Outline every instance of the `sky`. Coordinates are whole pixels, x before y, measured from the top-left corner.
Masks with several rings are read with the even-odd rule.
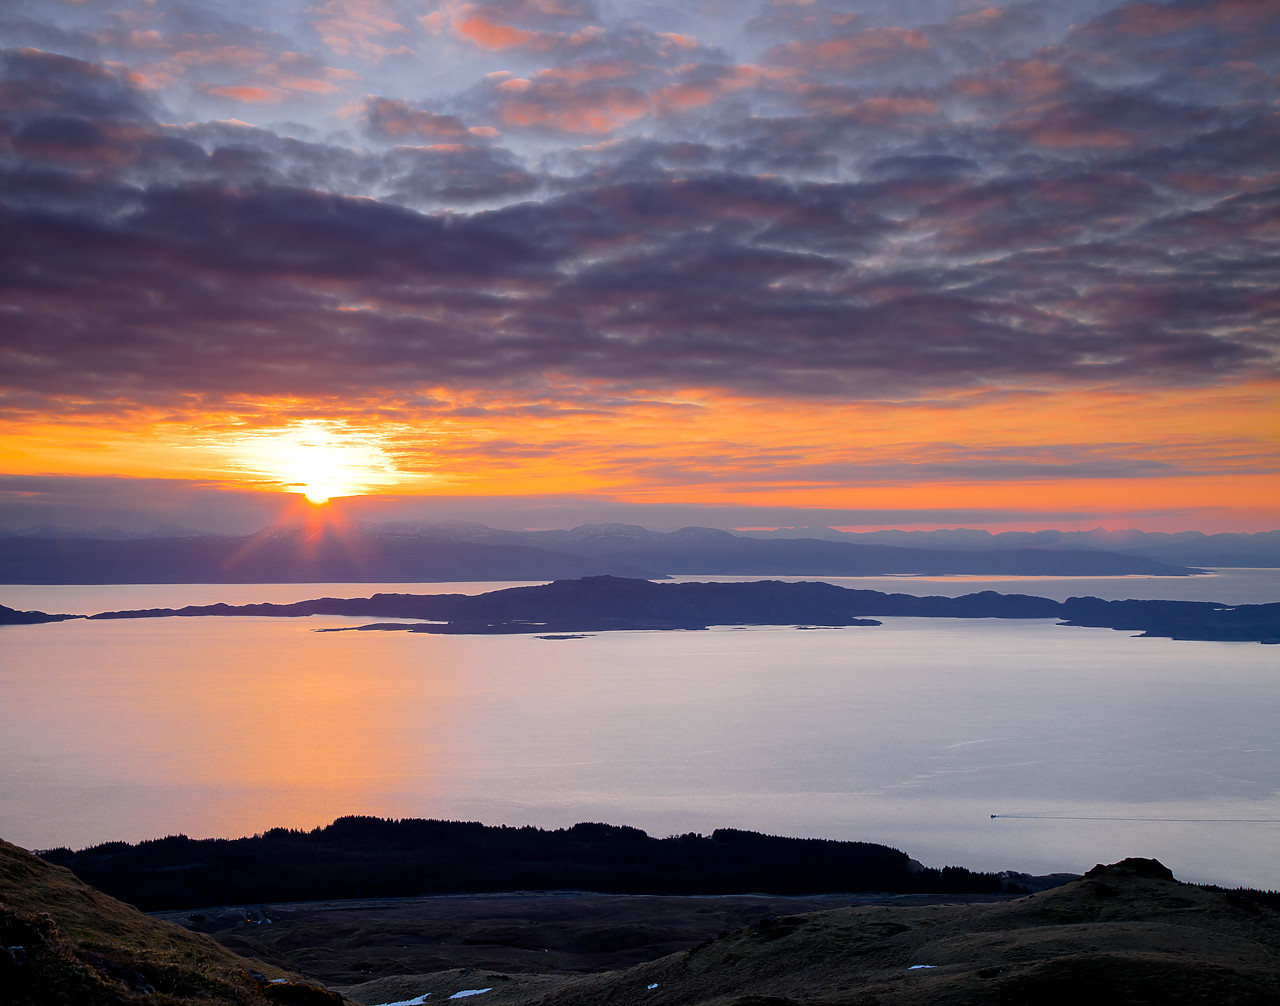
[[[1178,2],[923,0],[689,0],[681,4],[579,0],[192,0],[6,0],[0,18],[0,527],[48,524],[249,531],[320,503],[357,519],[471,519],[506,527],[560,527],[607,519],[651,526],[1037,527],[1244,531],[1280,528],[1277,309],[1280,305],[1280,4],[1266,0]]]

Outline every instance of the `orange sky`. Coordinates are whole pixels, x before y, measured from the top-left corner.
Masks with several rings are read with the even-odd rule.
[[[259,418],[254,426],[243,415],[128,415],[114,422],[26,423],[9,430],[0,458],[4,470],[20,474],[204,480],[226,489],[272,493],[304,491],[302,480],[323,483],[334,496],[419,498],[447,511],[449,498],[590,496],[625,505],[763,506],[824,509],[1024,511],[1026,526],[1045,516],[1078,511],[1081,525],[1266,530],[1279,524],[1280,482],[1272,471],[1280,416],[1276,386],[1258,384],[1242,387],[1136,394],[1107,391],[954,395],[929,402],[768,401],[701,394],[644,397],[576,411],[555,403],[458,396],[415,418],[402,413],[391,422],[347,406],[332,421],[312,405],[310,420]],[[321,432],[330,453],[298,469],[300,434]],[[293,402],[278,411],[306,415],[308,403]]]
[[[626,6],[571,0],[456,0],[416,7],[380,0],[222,0],[215,8],[169,0],[48,1],[8,24],[0,65],[0,227],[0,527],[105,524],[256,530],[295,495],[346,498],[348,511],[407,519],[474,518],[515,526],[614,520],[653,526],[799,524],[1256,530],[1280,528],[1280,306],[1275,267],[1280,221],[1280,6],[1239,1],[1064,0],[1032,16],[1027,5],[948,0],[902,5],[809,0]]]

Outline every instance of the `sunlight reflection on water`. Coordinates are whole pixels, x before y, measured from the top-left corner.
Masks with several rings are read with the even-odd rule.
[[[607,633],[561,642],[518,636],[442,636],[311,631],[365,619],[141,619],[5,627],[0,716],[0,815],[6,839],[34,848],[183,834],[232,837],[276,827],[314,827],[351,812],[563,827],[587,819],[638,826],[658,835],[736,827],[777,833],[886,842],[931,865],[1074,872],[1128,855],[1156,856],[1184,879],[1280,887],[1279,825],[1242,823],[1241,819],[1280,819],[1280,682],[1273,647],[1134,638],[1111,630],[1056,627],[1049,621],[886,619],[883,627],[806,632],[783,628]],[[1066,820],[1060,818],[1219,818],[1229,822]],[[167,586],[170,604],[187,603],[196,588]],[[341,585],[339,596],[358,596],[368,585]],[[223,585],[210,588],[222,599],[239,600]]]

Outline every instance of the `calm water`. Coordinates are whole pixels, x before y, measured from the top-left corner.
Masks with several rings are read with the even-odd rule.
[[[659,835],[729,826],[793,835],[882,841],[930,864],[1042,872],[1083,869],[1129,855],[1156,856],[1184,880],[1280,887],[1280,655],[1275,647],[1133,638],[1112,630],[1060,628],[1047,621],[891,619],[882,627],[810,631],[778,628],[609,633],[566,642],[519,636],[464,637],[311,631],[365,620],[315,617],[71,622],[0,629],[0,837],[31,848],[142,839],[180,832],[199,837],[248,835],[274,826],[313,827],[350,812],[562,827],[584,819],[634,825]],[[0,587],[0,604],[76,612],[128,607],[366,595],[379,589],[473,592],[502,584]],[[987,588],[1055,596],[1193,596],[1236,603],[1280,598],[1278,572],[1250,570],[1188,580],[1034,581],[946,580],[834,581],[916,593],[960,593]]]

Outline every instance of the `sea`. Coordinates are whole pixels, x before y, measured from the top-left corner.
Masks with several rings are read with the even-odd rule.
[[[1253,643],[1186,642],[1036,620],[885,618],[878,628],[719,627],[704,631],[612,631],[570,639],[318,631],[370,619],[314,616],[305,618],[214,617],[65,622],[0,628],[0,838],[33,850],[165,837],[240,837],[277,827],[311,829],[345,815],[432,818],[557,828],[588,820],[638,827],[657,837],[731,827],[780,835],[880,842],[928,865],[1032,873],[1079,872],[1129,856],[1156,857],[1185,881],[1280,890],[1280,648]],[[1028,578],[928,577],[820,578],[845,586],[948,597],[986,589],[1051,597],[1158,598],[1260,603],[1280,600],[1280,569],[1226,569],[1195,577]],[[511,583],[0,586],[0,605],[80,614],[131,608],[369,596],[374,592],[478,593]]]

